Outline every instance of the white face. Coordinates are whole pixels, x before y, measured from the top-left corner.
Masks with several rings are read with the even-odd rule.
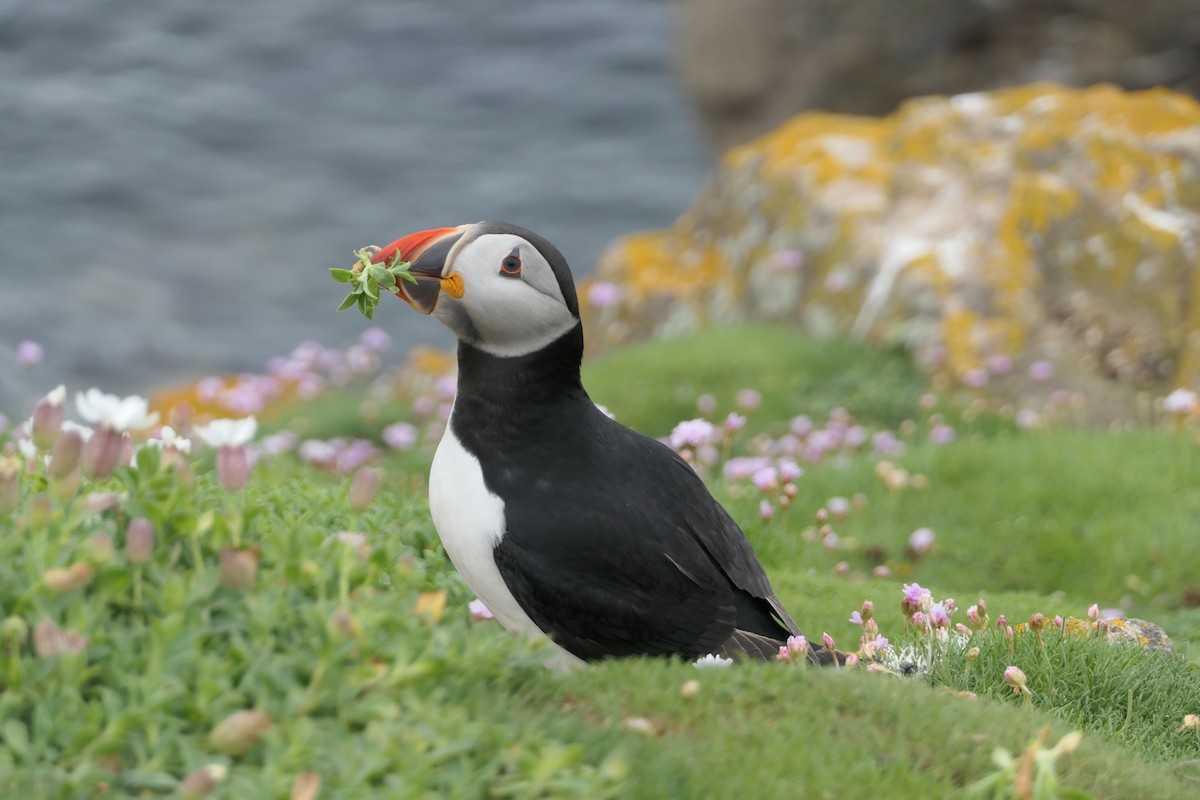
[[[506,357],[523,355],[544,348],[580,322],[569,310],[551,266],[532,244],[514,233],[482,234],[459,244],[449,255],[448,264],[443,274],[459,273],[463,281],[463,297],[455,298],[443,291],[433,314],[461,340],[494,355]]]

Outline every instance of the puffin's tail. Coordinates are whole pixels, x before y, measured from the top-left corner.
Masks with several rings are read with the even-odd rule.
[[[727,658],[759,660],[776,660],[781,647],[786,647],[786,642],[746,630],[735,629],[729,638],[721,647],[719,655]],[[847,654],[839,650],[831,651],[823,647],[810,645],[807,651],[807,659],[815,666],[832,666],[845,664]]]

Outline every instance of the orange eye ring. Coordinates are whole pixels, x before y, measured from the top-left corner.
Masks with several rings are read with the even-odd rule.
[[[522,262],[517,249],[516,249],[502,260],[500,267],[500,274],[509,277],[516,277],[521,275],[522,267]]]

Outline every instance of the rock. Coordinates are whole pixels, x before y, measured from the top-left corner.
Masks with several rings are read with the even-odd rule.
[[[1076,88],[1106,81],[1130,90],[1162,86],[1200,95],[1200,5],[1193,0],[1147,0],[1133,5],[1124,0],[860,0],[851,4],[838,0],[741,0],[683,0],[677,5],[676,69],[718,153],[764,133],[796,113],[811,109],[860,114],[886,114],[910,97],[934,94],[954,94],[1049,80]]]
[[[919,363],[975,385],[1001,362],[1009,376],[992,388],[1025,403],[1046,399],[1051,387],[1086,393],[1093,422],[1130,418],[1135,413],[1137,392],[1195,385],[1200,377],[1200,285],[1192,282],[1200,259],[1200,105],[1190,97],[1160,89],[1128,93],[1107,85],[1079,91],[1041,84],[989,93],[915,99],[887,118],[871,118],[812,113],[798,115],[774,132],[725,154],[712,180],[671,229],[629,235],[609,246],[592,279],[621,288],[587,313],[589,350],[707,326],[752,321],[787,322],[815,335],[845,335],[909,348]],[[1037,361],[1049,361],[1056,378],[1045,382],[1046,369],[1027,370]]]

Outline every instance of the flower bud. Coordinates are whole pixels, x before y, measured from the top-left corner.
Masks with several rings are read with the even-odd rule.
[[[19,649],[28,638],[29,632],[28,625],[23,618],[14,615],[6,618],[0,625],[0,643],[6,650],[13,651]]]
[[[219,723],[209,734],[208,740],[213,749],[227,756],[238,756],[248,751],[271,726],[273,721],[270,715],[262,711],[250,709],[238,711],[232,714]]]
[[[1005,614],[1000,614],[997,620],[997,627],[1003,628],[1007,626],[1007,622]]]
[[[791,660],[791,654],[789,650],[786,646],[779,646],[775,661],[782,662],[787,662]]]
[[[683,683],[680,689],[681,696],[686,699],[690,699],[699,695],[701,689],[701,685],[699,681],[693,679]]]
[[[94,562],[103,564],[112,560],[115,556],[115,548],[111,537],[104,531],[97,530],[90,534],[88,538],[88,552]]]
[[[38,449],[44,451],[50,449],[58,437],[61,430],[64,417],[64,411],[63,406],[66,395],[65,386],[59,386],[44,397],[35,405],[31,423],[31,437],[33,442]]]
[[[970,636],[972,632],[971,629],[962,623],[956,623],[955,628],[956,632],[964,636]]]
[[[854,653],[850,653],[846,655],[845,664],[846,667],[856,667],[859,663],[859,656]]]
[[[1006,684],[1010,686],[1016,694],[1023,695],[1029,695],[1030,691],[1027,686],[1027,678],[1024,672],[1019,668],[1015,666],[1008,666],[1004,672],[1004,677]]]
[[[1088,609],[1087,614],[1087,619],[1090,621],[1096,621],[1099,617],[1099,611],[1098,604],[1093,603]]]
[[[835,651],[835,641],[832,636],[827,633],[823,633],[822,640],[825,648],[830,651]]]
[[[219,561],[220,581],[224,586],[235,589],[244,589],[251,588],[255,585],[258,562],[258,558],[253,551],[225,546],[220,552]]]
[[[924,612],[918,611],[911,616],[912,624],[919,630],[925,630],[928,626],[927,618]]]
[[[363,511],[370,505],[379,487],[382,475],[381,470],[370,467],[363,467],[356,472],[352,480],[349,491],[350,506],[357,511]]]
[[[328,617],[328,629],[335,638],[343,640],[350,639],[360,639],[362,635],[362,630],[361,626],[351,613],[343,608],[338,608]]]
[[[977,645],[968,649],[965,654],[966,661],[973,661],[977,660],[980,655],[981,651]]]
[[[0,457],[0,517],[5,516],[16,509],[20,501],[20,487],[19,483],[22,465],[20,459],[9,457]]]
[[[802,635],[789,636],[786,642],[786,648],[791,656],[798,656],[802,657],[807,654],[809,648],[809,644],[806,638]]]
[[[1010,648],[1010,650],[1014,642],[1014,630],[1012,626],[1005,626],[1005,635],[1006,641]]]
[[[250,468],[250,461],[248,449],[244,444],[236,446],[223,446],[219,449],[217,459],[217,468],[218,478],[223,487],[228,491],[233,492],[239,491],[246,484]]]
[[[79,461],[83,446],[83,440],[81,434],[76,430],[66,430],[61,433],[54,442],[47,471],[48,476],[55,480],[61,480],[73,472]]]
[[[46,619],[35,625],[33,633],[33,644],[35,654],[40,658],[48,658],[60,655],[79,653],[87,649],[91,639],[74,631],[60,628],[50,620]]]
[[[291,792],[290,800],[316,800],[320,791],[321,783],[321,778],[318,772],[311,771],[306,771],[298,774],[293,784]]]
[[[128,435],[106,426],[100,426],[95,429],[92,436],[83,446],[81,463],[84,474],[93,479],[103,479],[110,476],[120,461]]]
[[[1045,619],[1043,613],[1037,612],[1030,617],[1029,626],[1034,632],[1039,632],[1045,627]]]
[[[188,800],[197,800],[206,796],[223,780],[227,773],[227,769],[224,765],[215,763],[206,765],[188,775],[176,788],[179,796]]]
[[[147,562],[152,558],[155,536],[154,529],[149,521],[144,518],[136,518],[129,523],[126,533],[126,548],[129,561],[134,564],[142,564]]]
[[[78,562],[66,568],[54,568],[44,571],[42,581],[46,587],[56,592],[67,592],[87,584],[93,577],[94,571],[91,565],[85,562]]]
[[[861,616],[864,621],[872,619],[873,615],[873,602],[870,600],[864,600],[860,612]]]

